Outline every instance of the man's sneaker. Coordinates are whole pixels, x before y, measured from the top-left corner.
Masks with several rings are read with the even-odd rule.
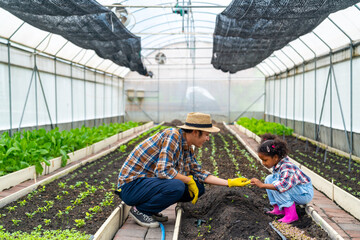
[[[141,226],[153,228],[159,227],[159,222],[155,221],[152,217],[141,212],[136,209],[136,207],[132,207],[130,210],[129,215],[133,217],[136,223],[140,225]]]
[[[159,222],[164,222],[168,221],[168,216],[166,216],[160,213],[155,213],[157,214],[153,214],[152,217],[153,219]]]

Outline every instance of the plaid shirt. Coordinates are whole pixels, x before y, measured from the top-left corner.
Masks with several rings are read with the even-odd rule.
[[[210,173],[208,171],[202,170],[200,165],[196,161],[193,151],[188,145],[185,139],[182,129],[170,128],[162,131],[148,138],[138,145],[130,154],[123,165],[119,174],[118,183],[118,188],[125,184],[140,178],[148,178],[155,177],[163,179],[172,179],[179,173],[186,175],[193,175],[203,182]]]
[[[278,173],[279,175],[279,180],[275,181],[272,183],[276,188],[279,192],[284,192],[296,185],[303,184],[305,184],[311,182],[311,179],[300,170],[297,166],[290,162],[290,161],[287,156],[286,158],[285,156],[276,166],[273,167],[273,173]]]

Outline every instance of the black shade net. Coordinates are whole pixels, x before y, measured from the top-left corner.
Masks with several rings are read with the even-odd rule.
[[[231,3],[221,14],[217,15],[216,24],[214,35],[212,63],[215,68],[223,71],[232,73],[255,66],[271,55],[273,52],[282,48],[290,42],[311,31],[323,21],[330,14],[353,5],[359,2],[358,0],[233,0]]]
[[[126,29],[114,13],[94,0],[0,0],[0,7],[1,7],[26,22],[40,29],[53,33],[58,34],[81,48],[90,49],[94,50],[99,57],[110,60],[117,64],[128,68],[133,71],[136,71],[142,75],[148,75],[148,72],[144,66],[141,59],[141,40]]]

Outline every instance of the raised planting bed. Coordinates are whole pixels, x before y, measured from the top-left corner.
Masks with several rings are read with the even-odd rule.
[[[34,230],[38,232],[42,232],[46,230],[60,230],[75,229],[90,235],[94,235],[120,202],[119,197],[114,195],[113,191],[116,187],[118,174],[123,163],[132,149],[146,137],[165,127],[156,127],[142,134],[125,145],[121,145],[118,149],[103,157],[93,162],[89,163],[69,174],[46,185],[38,187],[35,191],[5,206],[0,209],[0,225],[3,226],[0,232],[5,231],[13,233],[17,231],[27,232],[29,233]]]
[[[312,178],[313,185],[344,209],[350,213],[356,218],[360,220],[360,208],[358,207],[360,204],[360,181],[359,177],[360,167],[358,157],[354,157],[350,164],[351,167],[349,172],[349,161],[348,154],[315,141],[301,136],[284,136],[283,134],[282,138],[288,142],[290,151],[289,155],[291,160],[307,174]],[[235,124],[241,132],[258,141],[259,137],[244,127]]]
[[[277,217],[268,215],[264,212],[271,208],[267,197],[266,190],[247,185],[246,187],[233,188],[214,186],[206,186],[206,193],[200,198],[196,205],[189,203],[183,204],[184,212],[179,239],[183,240],[192,239],[269,239],[281,239],[273,228],[268,224],[274,221]],[[212,134],[209,141],[196,153],[204,168],[223,178],[231,178],[241,176],[249,178],[255,177],[263,180],[269,173],[257,160],[252,157],[235,137],[220,124],[216,125],[221,128],[221,132],[217,134]],[[307,239],[303,236],[316,239],[330,239],[325,231],[320,228],[305,212],[299,205],[297,210],[301,220],[288,225],[294,227],[297,231],[297,239]],[[290,230],[287,232],[294,232],[294,230]]]
[[[286,136],[285,139],[288,143],[290,150],[289,156],[296,161],[305,166],[325,179],[356,197],[360,199],[360,163],[353,161],[351,163],[351,168],[349,172],[349,159],[330,152],[325,149],[318,147],[307,141],[304,141],[296,137],[292,136]]]
[[[43,129],[30,131],[18,132],[11,138],[5,132],[0,139],[0,191],[14,186],[29,179],[36,179],[38,176],[48,174],[72,162],[93,154],[121,139],[146,128],[153,124],[152,122],[143,125],[135,122],[127,122],[121,124],[115,123],[92,128],[84,127],[80,129],[75,129],[59,132],[57,128],[47,132]]]

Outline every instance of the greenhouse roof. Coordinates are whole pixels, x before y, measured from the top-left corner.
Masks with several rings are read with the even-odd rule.
[[[42,18],[30,16],[31,11],[24,7],[19,7],[23,1],[10,1],[0,0],[0,32],[1,42],[5,43],[9,40],[13,43],[66,60],[120,76],[126,76],[130,68],[146,76],[146,57],[153,52],[176,43],[186,42],[189,49],[197,47],[195,42],[204,42],[213,43],[217,50],[220,45],[232,50],[232,58],[238,62],[246,60],[246,64],[236,68],[221,67],[224,62],[230,65],[235,63],[215,59],[213,54],[212,62],[215,67],[226,71],[235,72],[241,69],[255,66],[268,76],[287,70],[318,57],[359,42],[360,38],[360,8],[358,2],[353,0],[339,1],[307,1],[307,6],[313,4],[323,11],[317,11],[308,7],[309,13],[314,13],[310,19],[304,12],[304,8],[296,8],[299,12],[297,21],[275,25],[276,32],[283,27],[287,26],[289,36],[280,44],[271,48],[258,41],[256,47],[253,41],[243,41],[246,51],[241,55],[238,50],[238,41],[227,42],[222,39],[219,43],[219,38],[239,37],[239,30],[249,28],[267,30],[257,38],[264,39],[270,28],[263,27],[265,19],[270,18],[264,13],[270,13],[256,6],[264,5],[286,9],[295,9],[287,1],[283,1],[284,7],[274,4],[280,1],[253,1],[247,7],[241,18],[230,19],[231,15],[238,16],[236,10],[240,11],[245,9],[244,1],[188,1],[165,1],[161,0],[147,1],[132,0],[118,1],[107,0],[89,1],[92,7],[81,6],[84,1],[69,1],[64,11],[63,1],[50,1],[54,3],[63,3],[57,8],[65,12],[69,23],[78,17],[79,12],[96,14],[105,24],[97,26],[107,26],[107,32],[98,32],[98,38],[94,37],[98,42],[91,42],[79,31],[88,28],[94,27],[94,19],[88,17],[79,22],[78,30],[71,30],[84,38],[80,39],[75,34],[64,36],[70,32],[62,31],[57,27],[66,25],[66,21],[62,18],[56,19],[55,12],[50,12],[49,7],[43,6],[42,10],[47,12],[47,18]],[[96,46],[108,46],[119,44],[123,53],[131,49],[125,56],[122,60],[114,54],[110,47],[107,52],[100,51]],[[117,36],[116,29],[122,32],[121,39],[128,42],[124,45],[118,42],[111,39]],[[232,25],[219,25],[225,17]],[[253,55],[256,59],[249,57],[248,49],[256,50]],[[238,26],[232,33],[226,26]],[[109,19],[113,21],[109,29],[106,23]],[[274,10],[274,19],[281,15]],[[79,4],[78,8],[71,7],[74,3]],[[304,28],[296,27],[302,24],[306,25]],[[119,19],[112,19],[115,15]],[[263,49],[270,49],[266,53]],[[295,1],[299,3],[304,1]]]

